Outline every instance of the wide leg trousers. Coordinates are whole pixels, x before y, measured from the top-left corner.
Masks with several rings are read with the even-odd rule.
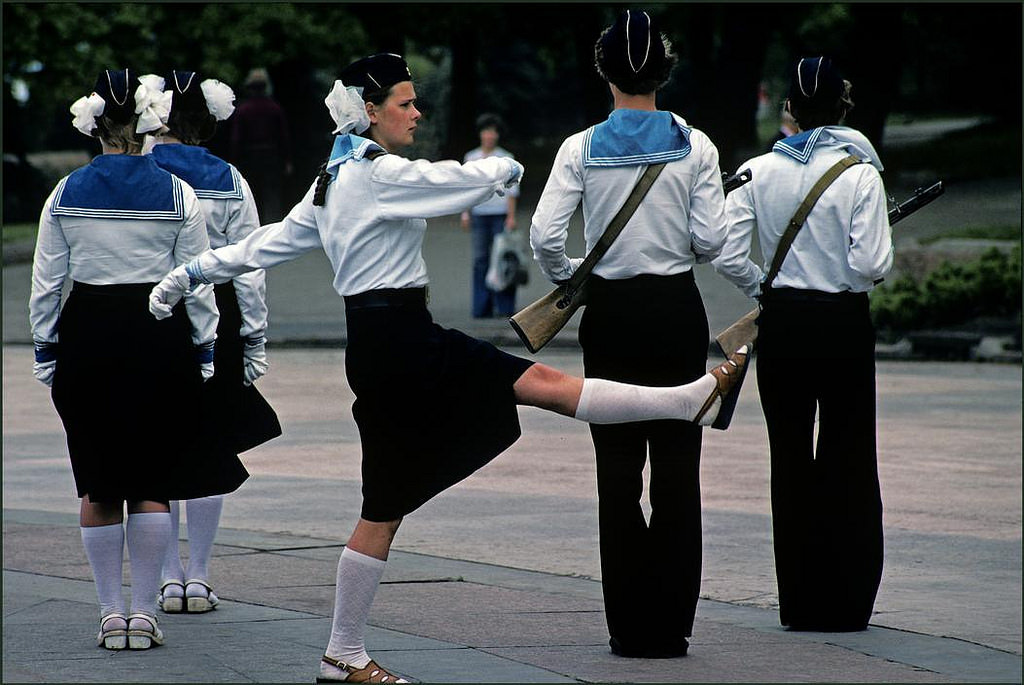
[[[769,437],[774,550],[782,624],[792,628],[836,631],[865,629],[871,614],[882,571],[883,553],[882,510],[876,455],[874,334],[865,293],[833,295],[780,288],[762,299],[757,358],[758,385]]]
[[[699,472],[702,429],[689,422],[664,420],[612,425],[591,425],[597,464],[601,567],[608,633],[620,652],[632,655],[685,653],[686,637],[690,636],[700,587],[702,552]],[[705,373],[709,338],[707,317],[691,272],[670,276],[644,276],[614,281],[591,277],[580,332],[586,376],[663,387],[692,381]],[[643,468],[650,458],[650,522],[645,520],[640,501],[643,490]]]

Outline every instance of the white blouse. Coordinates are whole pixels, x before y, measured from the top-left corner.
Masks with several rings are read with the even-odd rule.
[[[504,193],[507,185],[517,180],[521,167],[510,158],[494,157],[468,163],[413,161],[390,153],[374,159],[356,158],[339,165],[337,176],[328,186],[325,207],[312,205],[315,182],[283,221],[261,227],[239,243],[204,253],[196,264],[207,282],[223,282],[241,273],[282,263],[316,248],[323,248],[335,271],[334,288],[343,297],[376,289],[419,287],[429,283],[421,249],[427,218],[458,213],[491,197],[495,192]]]
[[[690,270],[700,257],[705,261],[718,254],[726,238],[723,192],[717,147],[699,129],[690,129],[691,152],[685,157],[668,163],[626,226],[593,270],[594,274],[607,279],[623,279],[642,274],[671,275]],[[554,282],[568,279],[583,258],[570,259],[564,251],[570,219],[582,200],[586,248],[589,253],[600,238],[608,224],[624,203],[643,172],[644,166],[584,167],[583,158],[586,130],[566,139],[558,151],[545,187],[533,217],[530,235],[535,258],[543,273]]]
[[[199,198],[206,224],[210,247],[214,249],[239,242],[260,227],[256,205],[248,183],[239,175],[240,184],[243,197],[242,201],[206,198]],[[268,312],[266,301],[266,278],[264,270],[260,269],[236,276],[233,281],[242,321],[240,332],[241,337],[262,336],[266,333]]]
[[[210,248],[203,212],[192,188],[182,181],[184,220],[122,219],[53,215],[52,210],[60,185],[51,193],[42,210],[33,263],[30,302],[30,321],[34,342],[51,343],[58,341],[57,328],[63,287],[67,279],[91,285],[157,283],[172,269],[189,261]],[[219,316],[212,288],[197,288],[185,297],[185,306],[192,324],[192,341],[198,345],[215,341]]]
[[[793,243],[772,286],[833,292],[863,292],[871,290],[875,281],[888,274],[893,262],[893,247],[887,213],[886,195],[879,171],[870,163],[862,163],[845,170],[819,198]],[[770,152],[747,161],[739,168],[751,168],[752,181],[730,193],[726,201],[729,232],[726,246],[713,263],[715,269],[751,297],[759,295],[764,277],[787,225],[811,188],[831,166],[852,151],[847,144],[838,141],[817,146],[806,164],[779,152]],[[760,264],[751,259],[751,239],[756,230],[761,246]]]

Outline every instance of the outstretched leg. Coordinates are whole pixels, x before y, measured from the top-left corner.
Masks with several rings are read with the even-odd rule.
[[[517,380],[513,387],[517,401],[522,404],[535,406],[591,423],[604,424],[663,419],[673,419],[690,421],[705,425],[713,425],[729,393],[737,392],[748,358],[747,345],[731,355],[727,361],[695,381],[684,385],[667,387],[648,387],[594,378],[578,378],[539,363],[532,366]]]

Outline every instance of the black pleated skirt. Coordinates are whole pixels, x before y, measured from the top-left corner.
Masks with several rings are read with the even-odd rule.
[[[362,518],[372,521],[391,521],[405,516],[442,491],[473,473],[514,443],[521,433],[513,385],[534,362],[502,352],[492,345],[434,323],[426,307],[423,289],[397,290],[398,300],[384,303],[380,291],[370,291],[375,303],[367,307],[362,295],[346,298],[348,341],[345,372],[356,399],[353,409],[362,444]]]
[[[51,398],[64,425],[78,494],[96,502],[187,499],[230,492],[238,488],[249,475],[235,454],[219,449],[204,438],[210,429],[203,407],[203,385],[190,334],[191,327],[183,303],[176,307],[172,317],[159,322],[149,313],[147,299],[153,284],[128,284],[97,286],[75,283],[60,316],[57,360]]]
[[[215,441],[220,450],[237,454],[262,444],[280,435],[282,430],[276,413],[254,385],[244,386],[243,340],[240,335],[241,315],[233,282],[214,285],[217,306],[220,313],[214,359],[215,375],[203,385],[203,407],[205,415],[216,417],[215,421],[208,425],[208,439]]]

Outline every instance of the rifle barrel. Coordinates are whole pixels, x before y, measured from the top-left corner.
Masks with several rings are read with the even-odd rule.
[[[932,201],[944,193],[944,186],[942,181],[938,181],[930,187],[922,189],[917,189],[911,197],[905,201],[896,205],[893,209],[889,211],[888,216],[890,225],[898,222]]]

